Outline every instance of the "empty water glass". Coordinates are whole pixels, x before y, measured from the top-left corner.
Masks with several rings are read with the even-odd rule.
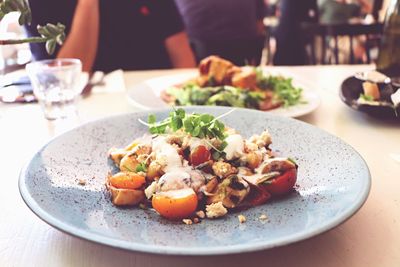
[[[78,97],[83,89],[82,72],[82,64],[80,60],[76,59],[54,59],[50,60],[46,60],[38,61],[27,64],[26,69],[31,81],[35,95],[44,113],[45,118],[52,120],[61,118],[65,118],[71,115],[76,115],[77,110],[76,103]]]

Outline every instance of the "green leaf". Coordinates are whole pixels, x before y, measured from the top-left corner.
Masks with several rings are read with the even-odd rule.
[[[198,124],[197,126],[195,126],[192,132],[192,136],[196,137],[200,134],[201,130],[201,128]]]
[[[360,93],[360,98],[366,101],[370,101],[368,102],[373,101],[374,101],[373,97],[368,95],[366,95],[362,93],[361,95]]]
[[[156,122],[156,118],[154,114],[150,114],[152,115],[149,115],[148,119],[148,123],[151,124],[157,123]]]
[[[222,151],[227,147],[228,143],[225,141],[223,141],[220,146],[219,149],[221,151]]]
[[[46,42],[46,49],[47,53],[51,55],[52,54],[54,53],[56,46],[56,42],[54,40],[50,40]]]
[[[169,113],[169,117],[160,122],[156,122],[156,118],[153,114],[148,117],[148,124],[143,123],[150,127],[149,128],[150,133],[155,134],[161,134],[165,133],[168,127],[173,131],[177,131],[181,129],[194,137],[204,138],[206,137],[213,138],[217,138],[221,140],[225,139],[225,127],[223,123],[216,119],[213,115],[207,114],[186,114],[184,109],[180,108]],[[231,111],[220,116],[219,117],[228,115]]]
[[[175,116],[171,118],[171,127],[173,131],[177,131],[178,129],[182,128],[183,125],[182,120],[181,118]]]
[[[138,166],[137,164],[136,171],[137,172],[147,172],[147,168],[146,164],[142,162],[142,164],[141,162]]]

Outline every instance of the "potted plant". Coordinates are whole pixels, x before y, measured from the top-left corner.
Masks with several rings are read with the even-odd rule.
[[[32,37],[20,39],[14,39],[0,40],[0,45],[11,45],[25,43],[46,43],[46,49],[49,54],[53,54],[55,50],[57,44],[61,45],[65,39],[65,27],[63,24],[59,23],[56,25],[48,23],[48,24],[42,26],[38,26],[37,29],[41,37]],[[31,23],[31,11],[29,5],[28,0],[0,0],[0,23],[5,15],[11,12],[19,12],[19,24],[22,25]]]

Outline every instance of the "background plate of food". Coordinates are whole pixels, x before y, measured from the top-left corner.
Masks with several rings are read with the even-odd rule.
[[[110,158],[110,148],[133,148],[132,141],[149,133],[149,127],[139,121],[147,121],[149,112],[125,114],[105,118],[85,124],[57,137],[41,148],[21,170],[19,188],[24,201],[35,214],[52,226],[72,235],[105,245],[135,251],[163,254],[188,255],[204,255],[238,253],[266,249],[284,245],[309,238],[333,228],[352,216],[364,204],[370,189],[370,176],[368,168],[361,156],[350,146],[338,138],[304,122],[249,109],[237,109],[226,115],[232,108],[220,107],[188,107],[185,114],[210,114],[199,117],[202,125],[198,130],[190,125],[197,123],[197,117],[182,124],[194,135],[200,138],[211,133],[217,135],[222,128],[221,124],[209,119],[211,115],[217,117],[226,114],[220,121],[226,126],[232,127],[246,139],[252,140],[251,136],[263,133],[267,128],[272,141],[268,147],[277,157],[289,157],[296,163],[297,179],[295,188],[283,196],[274,198],[261,205],[239,210],[232,210],[217,219],[202,218],[198,221],[171,220],[164,218],[161,209],[138,206],[122,207],[113,204],[118,202],[110,195],[108,178],[115,165]],[[170,116],[171,109],[156,110],[151,120],[161,121]],[[178,146],[172,144],[158,143],[165,147],[158,152],[165,155]],[[175,116],[169,122],[177,129],[183,126]],[[136,166],[132,171],[147,172],[145,166]],[[164,132],[164,122],[151,131]],[[258,138],[254,138],[258,147],[265,146],[268,142],[257,142]],[[143,195],[142,187],[137,187],[136,192]],[[234,187],[239,190],[246,188],[243,184]],[[226,151],[226,159],[229,152],[236,153],[237,149]],[[193,196],[186,191],[179,196]],[[222,201],[225,208],[230,209],[230,205]],[[111,185],[118,188],[118,184],[111,181]],[[289,164],[289,168],[294,172],[293,164]],[[122,190],[122,194],[130,192]],[[171,176],[172,181],[177,177]]]
[[[200,62],[198,70],[184,72],[150,79],[128,89],[128,99],[134,105],[143,109],[148,109],[172,106],[194,106],[198,105],[213,106],[228,106],[261,110],[288,117],[297,117],[308,114],[317,108],[320,103],[320,98],[315,91],[302,85],[291,78],[289,74],[277,73],[271,68],[239,67],[226,60],[212,56]]]
[[[388,119],[400,121],[400,77],[389,77],[384,74],[374,70],[366,71],[367,72],[358,73],[344,80],[341,85],[340,97],[344,103],[353,109],[381,119]]]

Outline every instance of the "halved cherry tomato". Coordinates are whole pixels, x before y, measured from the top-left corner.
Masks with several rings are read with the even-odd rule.
[[[165,192],[160,192],[153,195],[152,200],[152,206],[160,215],[169,219],[177,220],[178,219],[188,218],[191,214],[195,212],[198,204],[198,199],[196,193],[190,188],[187,189],[173,190]]]
[[[131,172],[120,172],[110,177],[110,181],[111,185],[117,188],[124,189],[137,189],[141,187],[145,182],[145,177]]]
[[[269,184],[265,184],[261,186],[266,190],[272,195],[276,196],[285,194],[291,191],[293,188],[296,182],[297,178],[297,170],[294,168],[288,170],[281,175],[277,177],[272,179]]]
[[[196,166],[201,164],[211,159],[211,154],[207,147],[203,145],[199,145],[191,151],[189,158],[189,163],[190,161],[191,165]]]
[[[247,202],[249,206],[254,206],[261,205],[265,203],[271,198],[271,194],[262,187],[254,185],[255,184],[249,183],[250,187],[250,192],[248,196],[246,197],[245,202],[246,204]]]

